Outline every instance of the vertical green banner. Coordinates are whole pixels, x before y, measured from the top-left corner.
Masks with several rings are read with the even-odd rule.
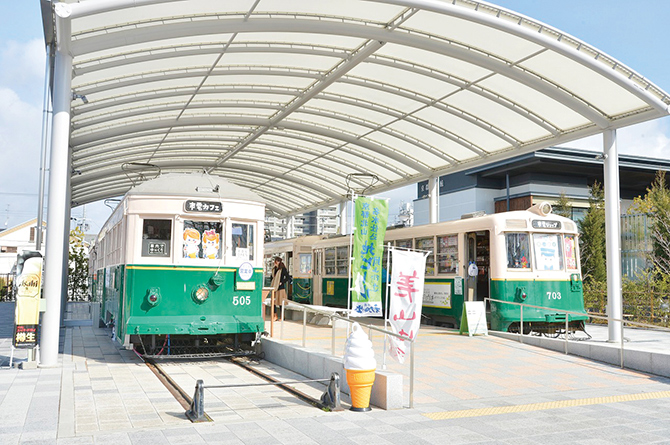
[[[355,201],[355,227],[353,245],[352,287],[351,294],[353,312],[365,316],[382,316],[382,286],[381,282],[383,245],[388,216],[388,201],[384,199],[377,199],[365,197],[358,197]]]

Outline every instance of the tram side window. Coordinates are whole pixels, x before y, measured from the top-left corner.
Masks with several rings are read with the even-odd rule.
[[[232,253],[234,257],[244,260],[254,260],[254,227],[252,224],[236,223],[232,223]]]
[[[148,219],[143,219],[142,244],[142,256],[147,257],[170,257],[171,236],[172,220]]]
[[[533,234],[536,263],[537,270],[543,270],[547,271],[563,269],[563,253],[561,243],[561,235],[557,234]]]
[[[577,256],[576,237],[573,235],[564,235],[564,245],[566,264],[567,269],[576,270],[577,268]]]
[[[448,236],[438,236],[437,239],[438,244],[437,248],[438,274],[451,273],[458,273],[458,239],[457,235],[450,235]]]
[[[348,276],[349,262],[349,257],[348,253],[349,247],[347,246],[341,246],[337,248],[337,275]]]
[[[426,238],[416,238],[416,249],[431,252],[426,256],[426,260],[425,275],[435,275],[435,260],[434,237],[428,237]]]
[[[506,233],[507,251],[507,268],[512,269],[530,269],[530,250],[529,233]]]
[[[337,257],[336,248],[325,248],[325,259],[324,263],[325,269],[325,275],[336,275],[336,268],[337,260],[336,262]]]
[[[299,272],[302,274],[312,274],[312,253],[299,253]]]
[[[183,239],[183,258],[190,258],[219,259],[221,256],[222,222],[198,221],[184,220]]]

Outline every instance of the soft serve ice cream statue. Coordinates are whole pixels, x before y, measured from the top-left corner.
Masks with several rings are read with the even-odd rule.
[[[345,345],[344,366],[346,372],[348,385],[350,389],[352,404],[351,411],[370,411],[369,402],[372,388],[375,378],[376,361],[374,355],[374,351],[372,347],[372,343],[358,323],[353,323],[352,332],[349,336]]]

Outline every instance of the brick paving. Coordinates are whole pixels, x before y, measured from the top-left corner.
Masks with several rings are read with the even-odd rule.
[[[670,443],[670,379],[624,369],[495,337],[466,337],[447,330],[423,327],[417,342],[414,408],[389,411],[374,409],[368,413],[345,412],[323,413],[275,387],[253,387],[206,391],[205,408],[215,422],[192,424],[176,401],[132,351],[119,350],[111,340],[108,330],[83,325],[65,328],[59,367],[34,369],[0,368],[0,444],[282,444],[449,444],[472,443],[497,444],[581,443],[586,444],[627,443]],[[169,372],[186,391],[192,391],[195,379],[205,377],[207,382],[253,381],[256,377],[229,364],[212,361],[168,363]],[[0,303],[0,361],[7,361],[13,320],[13,304]],[[330,328],[309,327],[307,345],[309,349],[330,351]],[[302,328],[298,323],[285,322],[284,341],[299,342]],[[289,380],[297,375],[265,362],[261,362],[268,372]],[[409,366],[388,362],[388,369],[407,375]],[[343,347],[346,329],[336,334],[336,353]],[[373,336],[376,351],[381,352],[383,340],[379,335]],[[405,398],[409,395],[405,378]],[[309,389],[318,395],[319,387]]]

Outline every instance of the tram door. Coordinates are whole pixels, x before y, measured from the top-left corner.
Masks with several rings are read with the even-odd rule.
[[[481,231],[467,233],[467,264],[465,265],[466,283],[466,301],[482,301],[490,295],[489,289],[490,263],[490,237],[488,231]]]
[[[313,305],[323,306],[322,283],[323,282],[322,277],[323,250],[315,250],[313,252],[314,256],[313,260],[314,260],[312,277],[313,277],[312,289],[313,289]]]

